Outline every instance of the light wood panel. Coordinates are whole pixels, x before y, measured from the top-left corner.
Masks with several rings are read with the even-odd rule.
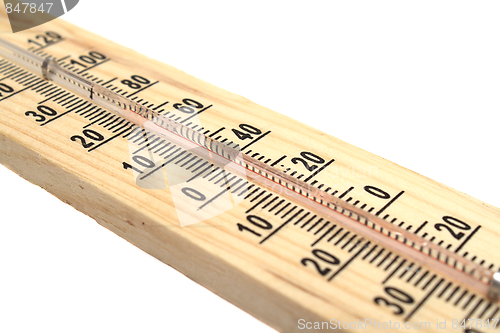
[[[130,170],[124,170],[122,164],[131,160],[127,139],[121,136],[90,152],[69,138],[80,134],[89,121],[74,111],[42,127],[24,113],[35,109],[39,102],[46,99],[29,89],[0,102],[3,112],[0,118],[1,162],[28,180],[39,185],[127,240],[279,330],[286,332],[298,331],[298,319],[310,322],[332,320],[355,321],[367,318],[394,322],[402,318],[392,314],[393,309],[374,304],[375,297],[387,297],[383,287],[396,287],[411,294],[416,302],[404,306],[405,315],[416,309],[413,320],[435,323],[437,319],[460,319],[473,309],[475,300],[464,310],[453,305],[459,293],[448,303],[436,297],[449,281],[438,284],[440,276],[433,280],[425,290],[409,286],[401,279],[392,279],[385,285],[380,284],[400,261],[386,272],[368,264],[379,250],[374,250],[366,261],[359,260],[370,252],[371,247],[366,247],[350,265],[329,282],[311,266],[304,266],[301,261],[312,256],[312,248],[335,253],[343,264],[348,262],[353,254],[332,245],[340,238],[327,242],[336,230],[312,247],[318,236],[293,225],[300,215],[272,238],[260,245],[261,238],[238,230],[237,223],[245,223],[248,210],[255,204],[252,197],[224,214],[189,227],[180,228],[169,190],[149,190],[138,187]],[[238,140],[231,130],[244,122],[269,133],[250,148],[272,162],[287,154],[281,169],[291,168],[306,177],[312,174],[299,163],[294,165],[290,158],[299,157],[302,151],[311,151],[329,161],[336,160],[312,179],[341,194],[353,187],[345,196],[380,211],[388,202],[364,189],[368,185],[382,189],[393,198],[399,193],[405,192],[382,213],[416,228],[428,221],[419,234],[434,235],[446,245],[485,260],[485,266],[498,262],[499,253],[491,251],[500,232],[495,222],[500,215],[497,209],[323,133],[186,74],[61,21],[61,19],[23,33],[2,36],[24,47],[29,47],[27,40],[49,30],[56,32],[65,39],[42,50],[57,58],[69,57],[75,60],[91,51],[98,51],[111,60],[88,72],[106,82],[117,76],[119,82],[134,75],[140,75],[158,83],[136,95],[156,105],[169,101],[169,110],[181,116],[172,106],[187,97],[213,107],[200,114],[201,124],[212,133],[224,126],[223,137]],[[471,226],[460,239],[435,228],[443,216],[453,216]],[[274,230],[283,222],[272,213],[258,206],[252,212],[272,222]],[[56,101],[50,100],[44,103],[61,113],[67,110]],[[435,286],[436,290],[419,309],[414,308]],[[11,85],[18,91],[25,87],[15,82]],[[474,230],[478,231],[460,248],[462,244]],[[95,124],[87,128],[105,130]],[[468,296],[458,303],[463,306]],[[445,292],[451,295],[454,286]],[[114,136],[106,131],[106,138]],[[381,267],[391,262],[392,256]],[[2,21],[2,30],[8,22]]]

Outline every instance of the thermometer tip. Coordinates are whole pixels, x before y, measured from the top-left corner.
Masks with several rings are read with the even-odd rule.
[[[488,292],[488,296],[491,300],[498,301],[500,298],[500,272],[498,272],[494,274],[491,280],[490,285]]]

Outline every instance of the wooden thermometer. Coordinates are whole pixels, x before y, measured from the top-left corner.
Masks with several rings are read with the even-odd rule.
[[[3,35],[0,41],[0,135],[1,163],[88,215],[107,228],[280,331],[286,332],[341,329],[350,331],[416,329],[431,331],[483,332],[498,328],[500,282],[497,247],[499,210],[300,123],[57,19],[22,33]],[[341,183],[332,176],[332,168],[364,170],[368,176],[362,180],[346,172]],[[4,20],[1,28],[8,29]]]

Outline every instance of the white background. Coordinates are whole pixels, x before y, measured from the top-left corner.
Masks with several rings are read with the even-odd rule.
[[[495,1],[254,1],[250,2],[218,1],[111,1],[83,0],[63,18],[75,24],[289,116],[498,207],[500,179],[498,167],[498,121],[500,81],[500,5]],[[274,332],[270,328],[98,225],[91,219],[0,166],[1,187],[0,194],[0,332]]]

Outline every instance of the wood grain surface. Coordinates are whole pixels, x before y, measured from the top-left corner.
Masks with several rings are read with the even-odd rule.
[[[260,191],[254,186],[242,197],[248,197],[229,211],[205,221],[181,228],[177,218],[178,211],[193,209],[175,206],[169,189],[147,189],[137,186],[132,170],[123,168],[123,163],[135,163],[128,147],[134,125],[125,122],[114,128],[98,118],[85,118],[84,112],[94,106],[82,98],[37,92],[46,82],[35,78],[16,82],[13,76],[1,81],[14,89],[16,94],[0,100],[0,161],[10,169],[91,217],[103,226],[273,327],[282,332],[299,332],[298,321],[323,322],[339,317],[345,323],[371,318],[384,322],[418,321],[432,323],[430,331],[443,331],[435,327],[436,320],[450,320],[492,315],[499,319],[498,306],[448,280],[383,249],[383,245],[363,240],[325,220],[306,209],[284,201],[278,208],[268,211],[283,199],[276,194]],[[466,195],[250,101],[190,76],[178,70],[59,20],[23,32],[2,37],[24,48],[34,47],[28,41],[51,31],[63,37],[38,52],[64,61],[69,67],[71,58],[88,67],[73,64],[74,71],[83,71],[99,82],[112,82],[116,87],[155,107],[169,100],[162,108],[180,119],[189,115],[172,106],[188,98],[210,108],[198,115],[204,131],[238,143],[270,164],[287,155],[275,166],[319,186],[375,213],[471,259],[497,271],[500,257],[496,240],[500,235],[499,210]],[[40,122],[25,112],[37,109],[42,104],[58,112],[57,120],[47,116]],[[325,160],[312,171],[298,160],[303,152],[311,152]],[[241,129],[241,124],[248,124],[266,134],[240,140],[232,129]],[[94,140],[93,147],[85,148],[75,136],[85,137],[85,129],[103,134],[104,140]],[[139,75],[154,84],[136,93],[126,81],[134,82],[133,75]],[[99,59],[94,67],[80,59],[93,51],[106,56],[106,62]],[[273,225],[270,229],[256,227],[247,216],[257,216]],[[411,302],[406,302],[390,298],[395,289],[411,296]],[[332,264],[321,258],[321,253],[330,253],[339,259],[339,264]],[[376,298],[384,298],[401,308],[402,314],[394,315],[395,306],[387,306]],[[239,228],[238,223],[256,231],[260,236]],[[2,31],[9,28],[4,17],[0,23]],[[0,66],[0,79],[7,75]],[[323,164],[327,166],[316,174]]]

